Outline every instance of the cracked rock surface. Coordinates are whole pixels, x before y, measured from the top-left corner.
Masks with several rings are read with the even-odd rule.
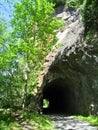
[[[72,10],[67,7],[61,6],[59,6],[56,10],[55,17],[56,15],[59,19],[63,19],[64,21],[65,28],[61,30],[57,30],[57,34],[58,42],[54,45],[54,50],[47,55],[45,59],[44,68],[42,72],[38,77],[39,81],[36,94],[38,98],[38,103],[37,103],[39,107],[41,112],[43,111],[42,103],[43,99],[47,99],[48,100],[50,104],[49,113],[54,111],[54,113],[56,108],[58,109],[56,110],[67,114],[75,114],[82,115],[97,114],[98,112],[98,81],[98,40],[97,35],[92,39],[90,44],[85,42],[85,28],[83,23],[81,14],[80,10]],[[92,111],[90,108],[91,104],[93,104],[94,108]],[[65,107],[64,111],[60,111],[60,110]],[[63,45],[59,47],[59,44]],[[62,104],[59,103],[62,102]]]

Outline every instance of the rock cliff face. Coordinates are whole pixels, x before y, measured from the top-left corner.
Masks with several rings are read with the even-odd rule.
[[[74,114],[78,114],[87,115],[91,113],[97,113],[97,107],[98,83],[97,79],[98,73],[98,69],[97,64],[98,66],[98,60],[96,50],[94,44],[94,40],[92,41],[93,43],[91,44],[86,44],[84,38],[84,27],[82,21],[82,17],[79,11],[80,10],[71,10],[66,7],[62,6],[61,6],[56,9],[56,17],[64,19],[64,22],[66,29],[62,30],[60,30],[57,34],[58,41],[56,45],[56,46],[60,43],[62,43],[62,46],[57,49],[53,52],[50,52],[48,56],[46,57],[45,62],[45,66],[43,71],[39,76],[39,88],[40,92],[36,94],[39,95],[39,101],[40,101],[39,105],[40,109],[43,109],[43,113],[44,112],[51,113],[59,113]],[[49,107],[46,109],[41,108],[43,107],[42,102],[43,99],[47,99],[49,102]],[[96,43],[98,39],[96,37]]]

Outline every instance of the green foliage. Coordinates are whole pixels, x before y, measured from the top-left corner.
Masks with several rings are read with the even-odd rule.
[[[49,2],[53,2],[56,6],[59,5],[64,5],[66,0],[48,0]]]
[[[22,43],[24,42],[23,46],[21,47],[25,49],[25,53],[28,53],[29,57],[31,54],[35,60],[36,59],[38,62],[40,57],[41,60],[45,56],[52,46],[56,41],[56,33],[53,31],[61,26],[61,21],[56,19],[55,17],[52,17],[53,12],[54,14],[54,8],[53,10],[54,5],[46,0],[38,0],[34,1],[30,0],[29,2],[25,0],[26,1],[21,1],[21,3],[18,3],[15,5],[14,18],[11,22],[14,28],[14,30],[13,34],[17,37],[21,38],[22,39]],[[32,54],[33,52],[33,56]],[[38,61],[37,59],[38,57]],[[19,12],[21,13],[18,13]]]
[[[86,0],[86,1],[83,14],[84,14],[84,22],[86,30],[86,33],[90,31],[90,30],[95,31],[93,30],[97,31],[98,29],[98,8],[97,4],[98,6],[98,1],[96,0]]]
[[[94,37],[97,32],[97,36],[98,35],[97,31],[98,33],[98,5],[97,7],[98,3],[98,0],[67,0],[66,3],[70,8],[80,8],[83,16],[83,20],[85,28],[85,32],[86,40],[90,42],[93,37],[94,39]]]
[[[83,0],[66,0],[66,4],[71,8],[76,8],[83,4]]]
[[[98,126],[98,116],[90,116],[86,117],[80,116],[78,116],[76,117],[84,121],[90,122],[92,125],[97,126]]]
[[[22,130],[26,127],[30,126],[31,128],[32,126],[32,130],[34,129],[38,130],[36,129],[41,130],[53,130],[53,126],[51,120],[48,116],[42,115],[31,113],[26,112],[22,111],[19,112],[19,110],[17,113],[13,113],[11,116],[9,112],[2,110],[4,111],[0,112],[0,129],[3,130]],[[22,125],[23,122],[24,124],[24,121],[26,125],[27,124],[27,126],[25,125]],[[17,115],[19,116],[16,116]]]
[[[14,33],[18,35],[17,36],[22,38],[26,42],[34,42],[33,45],[36,42],[40,41],[44,42],[44,45],[49,39],[47,38],[50,38],[51,39],[53,35],[51,37],[51,34],[54,34],[54,29],[58,28],[58,25],[59,23],[56,18],[50,16],[52,15],[54,11],[53,7],[54,5],[46,0],[38,0],[34,1],[30,0],[29,2],[25,0],[26,1],[21,1],[21,3],[18,3],[15,5],[14,18],[12,21],[12,25],[14,26]],[[18,13],[19,12],[21,13]]]
[[[0,27],[1,25],[0,32],[0,94],[0,107],[7,108],[13,108],[17,107],[18,108],[26,105],[27,100],[28,96],[32,93],[38,82],[37,81],[37,77],[43,66],[43,64],[44,58],[51,49],[53,45],[54,44],[55,44],[57,40],[56,37],[56,32],[53,30],[57,30],[62,24],[62,21],[58,20],[57,18],[53,17],[54,9],[53,10],[54,4],[50,3],[46,0],[34,0],[36,1],[28,0],[21,0],[20,2],[15,4],[15,7],[13,19],[11,21],[13,28],[12,32],[8,31],[6,25],[2,22],[0,20]]]
[[[15,44],[12,48],[11,43],[12,45],[11,41],[11,37],[8,35],[10,34],[8,30],[7,30],[5,25],[2,21],[1,24],[3,28],[0,29],[2,29],[0,34],[0,38],[2,42],[0,42],[0,71],[0,108],[5,107],[5,108],[9,107],[13,107],[18,105],[18,107],[21,103],[21,94],[20,94],[22,90],[22,88],[21,90],[23,81],[22,74],[23,76],[22,72],[19,67],[19,63],[18,65],[16,58],[17,60],[17,52],[15,46],[16,48]]]
[[[50,118],[49,117],[45,115],[41,115],[32,113],[29,113],[23,112],[23,116],[26,121],[29,121],[33,126],[34,122],[36,127],[38,127],[35,129],[44,130],[53,130],[53,125]]]
[[[49,106],[49,101],[47,99],[43,99],[43,106],[44,108],[48,108]]]

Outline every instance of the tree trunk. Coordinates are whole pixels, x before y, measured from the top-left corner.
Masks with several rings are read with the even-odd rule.
[[[24,109],[26,107],[26,103],[27,93],[28,81],[29,80],[25,80],[23,93],[23,101],[22,108]]]
[[[28,63],[26,63],[24,71],[24,81],[25,79],[24,84],[23,95],[23,99],[22,108],[24,109],[26,106],[27,93],[28,85],[28,72],[29,68],[28,67]]]

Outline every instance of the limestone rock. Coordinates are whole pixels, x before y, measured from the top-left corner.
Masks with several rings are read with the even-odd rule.
[[[62,42],[63,46],[59,48],[56,52],[52,53],[51,53],[47,56],[45,61],[46,61],[44,69],[42,74],[40,75],[41,79],[39,87],[40,89],[40,101],[41,103],[43,99],[48,99],[50,104],[46,111],[50,112],[72,114],[80,114],[87,115],[91,113],[95,114],[96,112],[97,114],[97,103],[98,101],[96,97],[98,94],[98,89],[97,85],[98,83],[97,79],[98,73],[98,62],[97,53],[95,47],[93,43],[89,45],[85,43],[84,36],[84,26],[82,22],[82,17],[79,11],[80,10],[73,10],[67,9],[67,11],[66,12],[65,7],[62,6],[62,13],[60,6],[57,10],[56,14],[58,18],[61,18],[65,20],[65,23],[66,29],[61,32],[59,31],[57,35],[58,41],[56,44],[57,45]],[[94,110],[90,109],[90,108],[91,103],[92,104],[94,105]],[[40,107],[42,108],[42,103]],[[59,10],[60,8],[60,12],[59,14]]]

